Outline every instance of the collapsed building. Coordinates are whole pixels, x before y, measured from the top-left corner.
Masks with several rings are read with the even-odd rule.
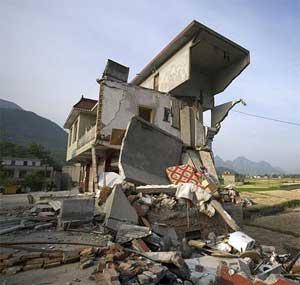
[[[243,48],[195,21],[183,31],[138,74],[132,81],[128,83],[129,68],[108,59],[102,78],[97,81],[100,87],[99,101],[82,97],[73,107],[64,126],[69,130],[67,161],[81,164],[80,184],[81,192],[59,199],[52,196],[37,199],[29,194],[28,199],[33,206],[24,217],[5,222],[0,235],[27,229],[39,230],[56,227],[57,231],[74,232],[81,242],[69,242],[63,234],[63,241],[55,241],[51,244],[62,245],[82,246],[86,248],[68,250],[64,248],[50,250],[20,247],[18,242],[0,243],[0,247],[36,251],[29,254],[9,253],[0,255],[0,272],[8,275],[35,269],[46,269],[67,264],[80,262],[81,269],[97,266],[89,278],[100,285],[112,285],[131,284],[135,285],[226,284],[272,285],[287,284],[292,285],[299,284],[300,252],[291,254],[277,254],[274,247],[261,244],[242,231],[243,207],[252,207],[251,200],[245,199],[230,185],[224,188],[220,187],[214,163],[212,145],[213,139],[231,108],[242,100],[231,101],[221,105],[215,105],[214,96],[224,90],[249,64],[249,52]],[[204,126],[203,117],[204,112],[211,112],[211,122],[209,126]],[[84,232],[94,243],[86,243],[80,240]],[[31,241],[24,244],[50,244],[46,241]]]
[[[141,185],[146,184],[167,184],[164,172],[159,175],[152,174],[160,170],[153,169],[156,165],[171,166],[180,162],[187,163],[206,168],[211,175],[218,179],[214,164],[212,148],[212,141],[219,130],[222,122],[232,107],[243,100],[232,101],[216,106],[214,96],[222,92],[250,63],[250,56],[249,51],[198,22],[193,21],[162,50],[129,84],[128,81],[129,68],[108,59],[102,78],[97,80],[99,84],[99,100],[94,100],[82,97],[73,107],[64,125],[69,131],[67,154],[67,161],[81,164],[80,184],[84,192],[94,192],[98,187],[99,176],[105,171],[115,171]],[[146,158],[153,157],[158,161],[153,165],[141,164],[139,160],[128,159],[125,153],[122,162],[122,142],[129,122],[135,115],[157,127],[173,140],[177,137],[181,143],[177,148],[178,153],[174,155],[175,150],[168,146],[171,140],[167,138],[163,141],[153,141],[150,132],[147,141],[139,141],[140,148],[136,145],[132,146],[142,153],[135,153],[135,158],[140,157]],[[152,139],[152,145],[158,144],[173,157],[168,161],[161,154],[162,149],[157,147],[150,149]],[[203,115],[206,111],[211,114],[211,124],[206,127],[203,122]],[[135,178],[129,176],[135,171]]]

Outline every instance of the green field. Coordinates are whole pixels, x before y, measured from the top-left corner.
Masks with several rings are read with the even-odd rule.
[[[238,191],[243,192],[259,191],[280,190],[285,190],[300,189],[300,179],[286,178],[279,179],[278,177],[277,179],[271,178],[269,179],[263,178],[259,179],[246,179],[244,185],[240,185],[236,187]]]

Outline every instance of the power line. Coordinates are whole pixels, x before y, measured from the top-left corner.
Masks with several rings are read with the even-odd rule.
[[[234,110],[231,111],[234,112],[242,114],[249,116],[263,119],[277,122],[282,123],[293,125],[300,126],[300,123],[293,122],[287,121],[285,121],[281,120],[268,117],[252,114],[240,111]]]

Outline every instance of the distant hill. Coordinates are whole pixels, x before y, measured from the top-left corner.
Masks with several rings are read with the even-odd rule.
[[[22,108],[18,105],[14,103],[0,98],[0,108],[11,109],[15,109],[22,110]]]
[[[65,160],[65,155],[67,139],[67,134],[63,129],[53,122],[32,112],[24,110],[15,103],[7,101],[1,99],[0,104],[0,141],[7,141],[26,146],[33,143],[41,144],[52,153],[54,157],[61,162]]]
[[[275,174],[283,174],[284,172],[281,168],[272,166],[272,165],[267,162],[263,161],[257,162],[252,161],[242,156],[235,159],[231,161],[231,160],[224,161],[219,156],[215,156],[215,163],[219,173],[221,170],[230,171],[234,171],[241,174],[250,175],[254,175]]]

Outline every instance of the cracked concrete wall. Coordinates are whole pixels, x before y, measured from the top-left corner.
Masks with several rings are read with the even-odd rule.
[[[108,80],[101,81],[103,89],[102,125],[104,125],[101,131],[101,135],[110,135],[113,128],[122,129],[126,129],[128,123],[132,117],[138,115],[138,108],[139,106],[151,108],[153,112],[153,119],[152,123],[154,124],[163,130],[179,138],[180,138],[180,131],[177,129],[171,126],[172,121],[172,117],[169,115],[169,122],[163,121],[164,115],[164,108],[171,108],[171,97],[167,94],[148,89],[141,87]]]
[[[182,48],[169,59],[153,72],[153,74],[148,77],[145,81],[140,84],[140,86],[151,89],[153,89],[154,85],[154,76],[159,73],[159,86],[158,90],[162,92],[168,92],[172,90],[180,85],[184,82],[190,79],[190,48],[192,44],[192,41],[190,41]]]

